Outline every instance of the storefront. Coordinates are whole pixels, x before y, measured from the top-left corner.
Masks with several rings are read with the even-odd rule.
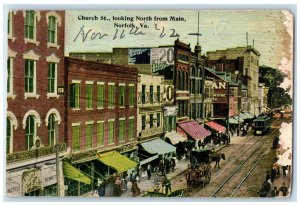
[[[188,146],[190,150],[194,148],[198,148],[199,146],[199,141],[204,142],[205,138],[211,135],[211,132],[200,125],[195,121],[189,120],[187,121],[181,122],[177,124],[177,132],[188,139],[192,144]]]

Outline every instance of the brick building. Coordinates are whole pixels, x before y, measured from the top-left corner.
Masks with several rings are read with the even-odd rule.
[[[64,118],[65,114],[64,109],[64,100],[63,95],[59,94],[57,90],[58,87],[64,85],[64,39],[65,17],[64,11],[27,11],[10,11],[8,14],[8,47],[7,70],[7,112],[6,155],[7,159],[6,172],[6,194],[19,196],[46,195],[57,195],[57,174],[62,173],[61,168],[57,172],[56,163],[55,146],[58,146],[61,157],[66,148],[64,142]]]
[[[248,101],[249,103],[247,107],[246,111],[256,114],[258,114],[258,103],[259,105],[258,96],[258,88],[259,84],[258,80],[259,74],[259,59],[260,53],[256,49],[251,46],[246,46],[248,47],[243,47],[229,48],[225,50],[220,50],[207,52],[207,66],[215,69],[219,71],[231,73],[232,78],[237,82],[240,80],[242,84],[246,85],[248,89]]]
[[[65,183],[71,188],[67,195],[76,196],[92,190],[94,185],[96,184],[95,179],[113,174],[108,169],[102,170],[106,166],[110,167],[111,165],[100,164],[98,160],[98,155],[104,154],[110,151],[115,151],[134,160],[137,155],[136,147],[137,133],[137,82],[138,76],[137,69],[127,67],[81,60],[76,59],[66,58],[65,63],[67,88],[65,93],[66,111],[66,135],[67,143],[70,153],[70,163],[81,171],[82,171],[90,177],[92,181],[90,185],[86,184],[79,186],[81,183],[69,179],[65,179]]]

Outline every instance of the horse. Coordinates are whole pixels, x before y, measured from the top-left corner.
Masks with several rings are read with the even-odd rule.
[[[221,154],[213,154],[210,158],[210,163],[214,161],[215,161],[215,164],[214,169],[217,165],[218,167],[219,168],[220,168],[219,163],[221,159],[225,160],[225,154],[223,153]]]

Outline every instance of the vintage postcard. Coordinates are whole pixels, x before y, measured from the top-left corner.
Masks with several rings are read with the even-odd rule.
[[[115,197],[136,197],[143,198],[160,197],[205,198],[209,197],[234,198],[264,197],[287,198],[292,196],[293,164],[293,106],[294,18],[293,13],[287,10],[8,10],[7,15],[7,75],[6,140],[5,197],[39,196],[100,198]]]

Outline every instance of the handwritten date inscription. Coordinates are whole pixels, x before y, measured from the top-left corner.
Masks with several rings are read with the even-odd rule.
[[[147,34],[144,30],[139,27],[133,27],[129,30],[125,29],[118,30],[120,29],[115,29],[113,33],[111,35],[105,32],[95,31],[91,29],[87,29],[86,30],[85,25],[82,25],[73,40],[73,42],[79,41],[84,42],[90,40],[100,40],[100,39],[112,37],[112,40],[121,39],[125,38],[127,36],[136,36],[140,35],[142,36]],[[165,29],[165,27],[159,28],[158,27],[156,23],[155,25],[155,31],[158,31],[159,35],[158,34],[159,38],[162,38],[166,36],[166,35],[170,37],[178,37],[181,36],[177,33],[176,33],[175,29]],[[166,30],[168,31],[170,32],[166,32]]]

